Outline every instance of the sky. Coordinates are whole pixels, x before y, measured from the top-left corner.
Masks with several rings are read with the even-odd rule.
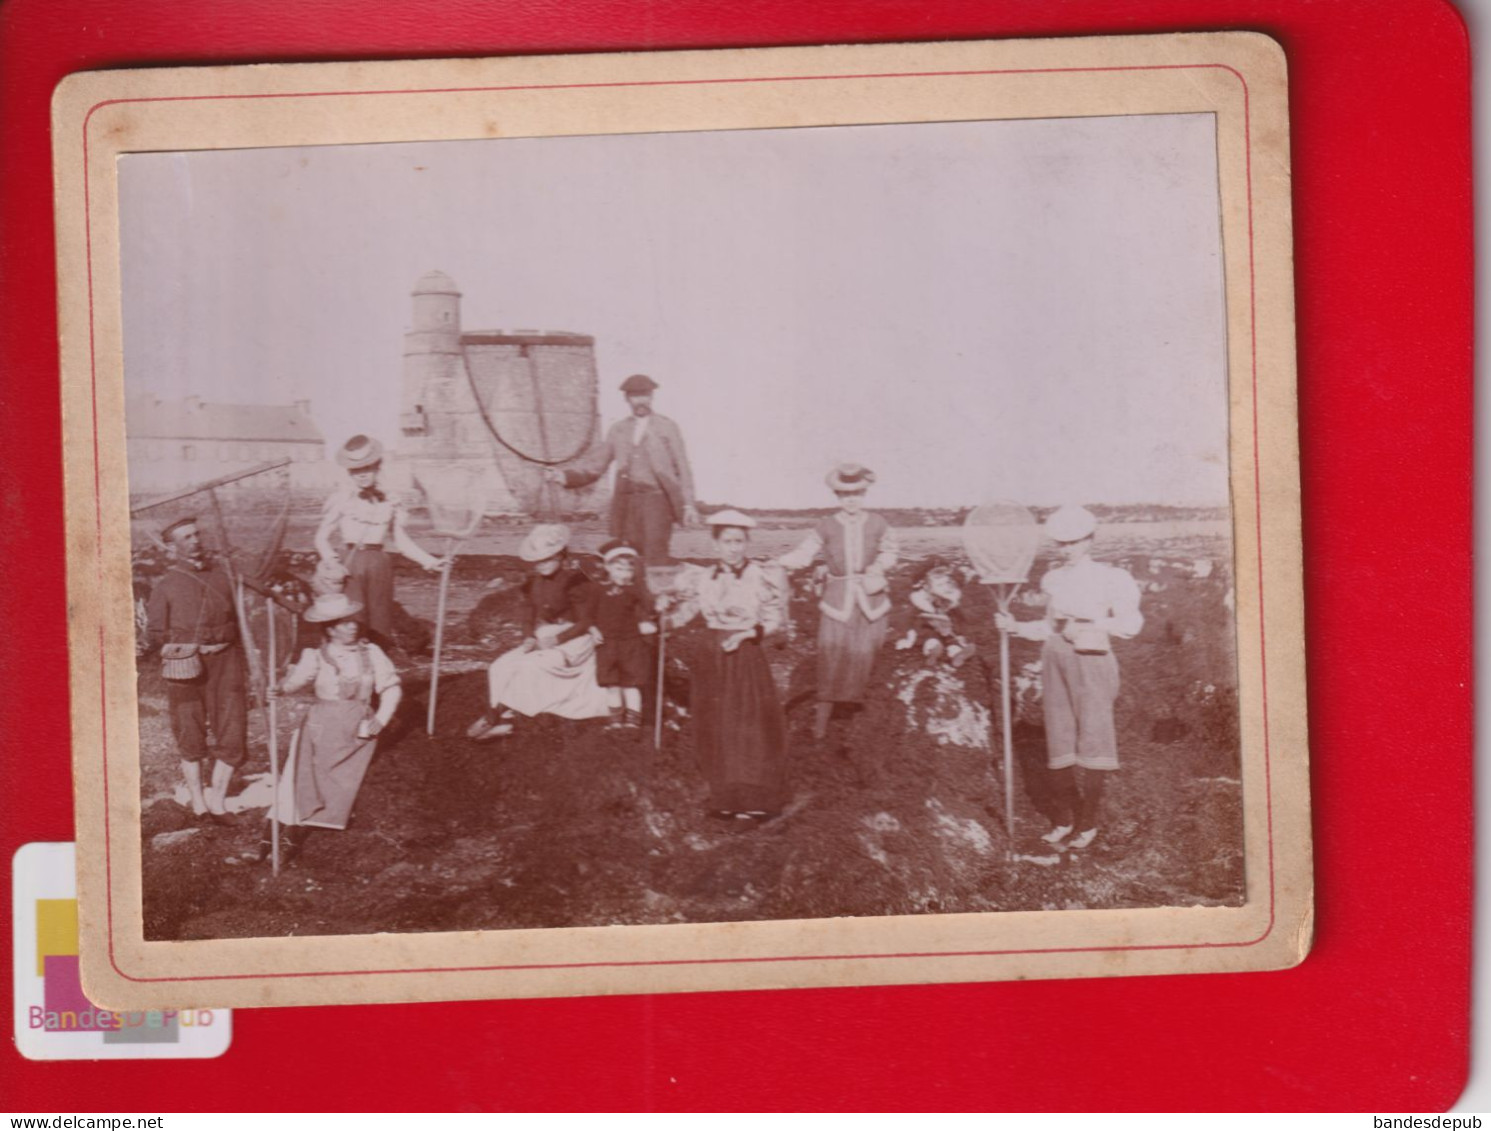
[[[634,371],[659,381],[656,408],[683,428],[701,500],[762,507],[829,506],[824,474],[836,461],[861,461],[878,473],[872,506],[958,506],[1007,497],[1033,506],[1067,502],[1223,505],[1228,501],[1225,324],[1214,118],[1191,114],[135,154],[120,158],[125,377],[129,391],[230,403],[284,403],[308,397],[330,450],[356,431],[396,440],[403,346],[415,280],[437,268],[460,285],[464,329],[562,329],[595,335],[602,418],[607,424],[626,411],[617,384]]]

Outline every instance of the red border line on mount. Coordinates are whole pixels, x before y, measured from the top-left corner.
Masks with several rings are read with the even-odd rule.
[[[105,859],[108,947],[111,967],[125,980],[152,983],[318,977],[727,964],[1071,953],[1242,948],[1258,945],[1271,934],[1275,924],[1274,854],[1263,579],[1260,449],[1257,418],[1258,392],[1256,289],[1251,162],[1250,91],[1244,75],[1225,63],[1197,63],[1135,66],[966,70],[591,83],[545,84],[350,91],[319,91],[249,94],[185,95],[105,100],[90,106],[82,124],[86,260],[88,284],[90,383],[95,469],[95,533],[98,545],[96,580],[102,592],[102,525],[90,199],[88,172],[88,128],[94,113],[107,106],[138,103],[328,97],[602,89],[636,87],[1051,74],[1212,69],[1226,71],[1238,79],[1243,91],[1253,441],[1260,622],[1260,676],[1262,691],[1265,801],[1268,841],[1268,923],[1256,939],[1236,942],[886,953],[777,956],[438,967],[379,970],[306,971],[178,977],[138,977],[121,970],[115,957],[109,786],[107,713],[101,714],[105,807]],[[100,705],[107,702],[106,650],[102,623],[99,628],[100,670]]]

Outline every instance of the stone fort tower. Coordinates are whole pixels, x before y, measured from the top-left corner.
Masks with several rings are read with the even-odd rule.
[[[532,514],[547,518],[597,511],[604,502],[598,487],[572,492],[543,483],[544,466],[560,466],[578,457],[600,437],[594,337],[563,331],[462,331],[461,292],[449,275],[437,270],[420,277],[412,292],[412,326],[405,336],[398,457],[410,461],[417,475],[421,466],[468,467],[481,476],[488,514]]]

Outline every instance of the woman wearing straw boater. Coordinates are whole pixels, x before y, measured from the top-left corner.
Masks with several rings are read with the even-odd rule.
[[[834,467],[825,480],[839,502],[839,512],[819,521],[796,548],[778,558],[776,564],[788,570],[802,569],[820,556],[827,562],[828,576],[820,602],[814,737],[824,739],[836,703],[857,704],[863,700],[876,657],[886,637],[890,604],[886,574],[899,558],[897,536],[883,517],[863,510],[866,493],[876,474],[859,464],[847,463]]]
[[[1107,775],[1119,768],[1113,707],[1120,685],[1117,662],[1111,650],[1111,638],[1127,639],[1137,634],[1143,626],[1138,585],[1125,569],[1093,560],[1091,553],[1097,522],[1091,512],[1080,506],[1062,506],[1047,519],[1044,532],[1055,542],[1061,562],[1046,573],[1040,586],[1048,604],[1043,620],[1018,622],[1006,613],[995,614],[1000,630],[1044,643],[1042,655],[1044,719],[1048,754],[1058,812],[1056,825],[1043,839],[1057,845],[1071,837],[1068,847],[1081,850],[1092,843],[1099,831],[1099,810]]]
[[[363,607],[343,593],[330,593],[316,598],[302,619],[321,628],[323,637],[319,647],[306,648],[279,687],[270,686],[271,698],[313,686],[316,697],[298,731],[278,787],[271,818],[287,828],[279,850],[282,863],[295,858],[313,828],[345,830],[378,739],[398,707],[402,692],[399,678],[388,656],[374,643],[363,638],[361,619]],[[260,843],[246,858],[252,862],[270,859],[273,849],[270,826]]]
[[[596,679],[595,639],[592,632],[597,586],[571,562],[568,550],[571,533],[567,525],[541,524],[534,527],[519,546],[519,555],[531,569],[523,587],[524,615],[522,644],[497,658],[488,668],[488,710],[468,727],[467,736],[481,740],[504,737],[514,732],[516,718],[550,714],[571,719],[608,718],[608,698]]]
[[[675,579],[674,589],[657,599],[670,627],[680,627],[701,614],[708,631],[690,672],[693,682],[691,702],[697,758],[710,788],[710,813],[725,818],[764,820],[780,812],[786,800],[786,722],[773,676],[762,646],[763,640],[779,631],[785,623],[785,591],[780,570],[746,557],[754,519],[736,510],[724,510],[708,517],[718,561],[714,566],[686,565]]]
[[[350,480],[328,498],[314,542],[323,562],[338,562],[346,571],[345,594],[364,608],[364,621],[369,637],[387,647],[393,643],[394,610],[392,565],[384,545],[391,540],[396,551],[434,573],[442,569],[444,561],[426,552],[407,534],[405,510],[378,485],[384,446],[377,440],[361,434],[351,437],[336,454],[337,461],[348,473]]]

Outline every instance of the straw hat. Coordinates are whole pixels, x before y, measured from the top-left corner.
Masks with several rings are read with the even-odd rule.
[[[858,463],[842,463],[832,469],[826,478],[827,485],[835,492],[851,492],[862,491],[875,482],[876,476],[871,470]]]
[[[1079,541],[1093,535],[1097,526],[1097,521],[1094,515],[1084,507],[1068,505],[1059,508],[1048,517],[1044,524],[1045,533],[1055,541],[1064,543]]]
[[[382,443],[374,438],[359,434],[352,437],[339,449],[336,455],[337,462],[349,472],[367,469],[381,463],[384,451]]]
[[[526,562],[535,563],[549,559],[564,551],[568,546],[571,534],[567,526],[560,524],[541,524],[534,527],[524,539],[518,550],[519,556]]]
[[[706,524],[712,527],[735,527],[745,529],[755,528],[757,524],[755,519],[735,509],[727,509],[712,514],[705,519]]]
[[[304,620],[311,623],[331,623],[355,617],[364,609],[362,604],[349,598],[345,593],[335,592],[317,597],[311,606],[303,615]]]

